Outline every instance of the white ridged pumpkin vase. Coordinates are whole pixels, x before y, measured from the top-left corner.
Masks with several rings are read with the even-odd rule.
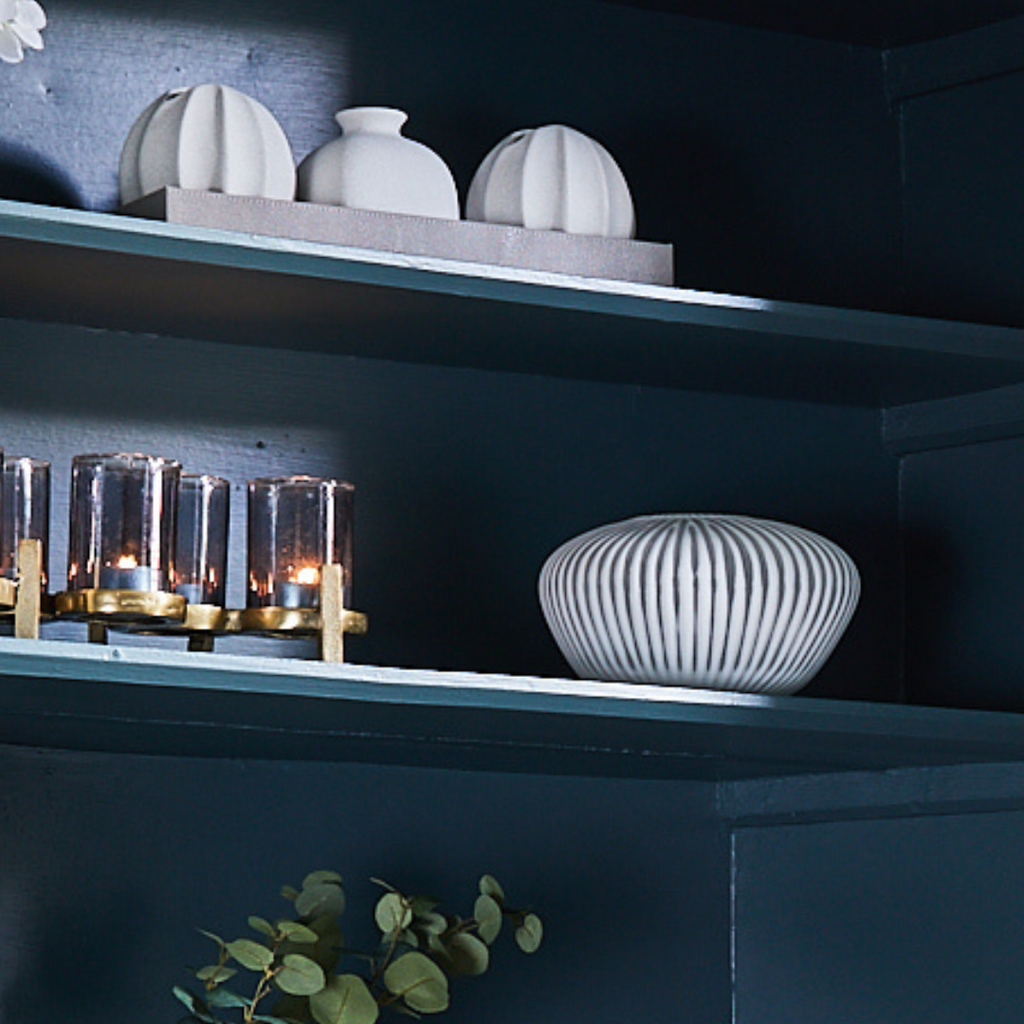
[[[746,517],[709,514],[672,514],[640,517],[594,529],[562,545],[545,561],[538,583],[543,614],[562,653],[579,676],[594,679],[677,685],[765,694],[791,693],[806,685],[819,670],[842,636],[859,599],[860,581],[854,562],[836,544],[801,527]]]
[[[454,179],[444,160],[430,148],[400,134],[408,116],[404,111],[385,107],[353,107],[337,113],[335,118],[343,134],[310,153],[300,164],[298,174],[298,195],[301,200],[362,210],[455,220],[460,216],[458,193]]]
[[[632,238],[635,232],[634,208],[626,179],[610,153],[599,143],[579,131],[560,124],[514,132],[497,145],[484,159],[472,180],[467,197],[466,219],[537,229],[614,238]]]
[[[291,147],[281,126],[265,106],[231,86],[205,84],[171,91],[149,105],[130,130],[122,150],[119,171],[120,198],[124,205],[167,186],[291,201],[295,195],[296,169]]]

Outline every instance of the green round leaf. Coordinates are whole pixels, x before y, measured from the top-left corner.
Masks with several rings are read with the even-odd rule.
[[[339,884],[331,882],[325,882],[306,887],[297,896],[295,902],[296,910],[300,917],[309,919],[326,915],[340,916],[345,908],[345,895]]]
[[[429,934],[438,935],[442,934],[447,930],[448,922],[444,915],[436,912],[431,912],[416,918],[416,927]]]
[[[491,897],[500,904],[504,903],[506,898],[503,888],[497,880],[490,874],[485,874],[479,880],[478,888],[481,895],[486,895]]]
[[[207,995],[207,1001],[211,1007],[224,1008],[242,1008],[250,1006],[250,1001],[242,998],[227,989],[220,988],[210,991]]]
[[[300,923],[288,920],[277,921],[278,930],[291,942],[311,944],[319,941],[319,936],[316,931],[309,927]]]
[[[424,1013],[440,1012],[447,1008],[449,1003],[447,978],[439,966],[421,953],[411,952],[393,961],[384,973],[384,983],[389,992],[404,999],[407,1005],[413,1010]]]
[[[474,906],[474,917],[477,923],[480,938],[489,945],[495,940],[500,932],[502,924],[502,911],[500,906],[494,898],[482,893],[477,899]]]
[[[410,897],[409,903],[415,917],[420,918],[428,915],[437,907],[437,901],[431,897],[420,895]]]
[[[523,922],[516,930],[515,939],[521,950],[527,953],[533,953],[540,947],[543,936],[543,926],[539,916],[532,914],[527,914]]]
[[[295,953],[284,956],[282,969],[275,975],[275,983],[287,994],[299,996],[310,996],[325,988],[326,980],[323,970],[318,964],[306,957]]]
[[[227,944],[227,949],[230,955],[242,966],[248,970],[261,972],[273,963],[273,955],[272,951],[260,943],[247,939],[239,939]]]
[[[197,979],[211,986],[219,985],[233,977],[237,972],[235,969],[222,964],[220,965],[211,965],[203,967],[195,972]]]
[[[362,978],[349,974],[331,978],[329,983],[324,989],[310,997],[310,1010],[318,1024],[374,1024],[379,1014],[378,1005]]]
[[[251,928],[272,939],[276,939],[276,934],[274,929],[269,922],[262,918],[257,916],[249,916],[248,923]]]
[[[309,888],[316,885],[327,883],[333,883],[340,886],[343,881],[342,876],[335,872],[327,870],[319,870],[310,873],[304,879],[302,884],[303,888]]]
[[[378,901],[375,911],[375,918],[378,928],[385,934],[405,929],[413,920],[413,913],[408,903],[402,895],[396,892],[388,892]]]
[[[474,935],[462,932],[455,934],[448,940],[447,949],[452,966],[455,973],[472,976],[479,975],[485,973],[489,965],[489,950],[487,945]]]

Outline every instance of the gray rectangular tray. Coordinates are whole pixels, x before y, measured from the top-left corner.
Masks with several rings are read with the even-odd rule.
[[[420,256],[594,278],[662,285],[673,285],[673,250],[670,244],[569,234],[468,221],[455,221],[360,210],[310,203],[284,201],[167,187],[125,206],[123,213],[171,223]]]

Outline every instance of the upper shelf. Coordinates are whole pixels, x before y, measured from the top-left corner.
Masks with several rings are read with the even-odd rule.
[[[0,316],[246,344],[323,349],[358,356],[731,393],[880,407],[965,393],[1024,382],[1024,331],[523,271],[144,221],[118,216],[0,201],[0,252],[6,284],[0,293]]]
[[[216,654],[197,654],[55,642],[0,639],[0,743],[68,749],[192,756],[361,761],[496,771],[659,778],[733,779],[799,773],[1024,760],[1024,716],[788,697],[774,698],[638,685],[419,671]]]

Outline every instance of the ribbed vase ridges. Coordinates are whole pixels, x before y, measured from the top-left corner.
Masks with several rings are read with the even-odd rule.
[[[760,693],[791,693],[807,684],[830,655],[851,618],[859,596],[859,576],[851,559],[836,544],[800,527],[739,516],[696,514],[649,516],[601,527],[565,543],[548,558],[540,574],[539,593],[543,613],[564,656],[580,677],[680,685]]]

